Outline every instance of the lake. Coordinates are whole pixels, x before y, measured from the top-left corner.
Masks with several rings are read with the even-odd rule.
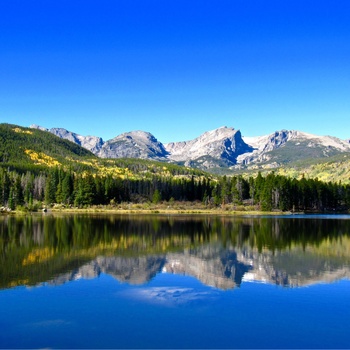
[[[350,215],[309,215],[249,217],[210,216],[124,215],[101,215],[37,214],[24,216],[0,216],[0,330],[0,348],[11,348],[226,348],[350,348]]]

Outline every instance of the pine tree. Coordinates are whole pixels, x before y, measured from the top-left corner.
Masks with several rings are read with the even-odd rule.
[[[152,202],[155,204],[158,204],[162,199],[161,192],[157,189],[156,189],[153,194],[152,198]]]
[[[12,210],[16,209],[15,208],[15,202],[13,192],[13,187],[11,186],[9,193],[8,203],[8,207]]]
[[[88,206],[94,204],[94,201],[96,197],[96,193],[94,180],[92,175],[90,174],[89,174],[84,177],[81,177],[77,179],[76,191],[75,198],[74,202],[75,206]]]
[[[13,192],[14,206],[16,207],[24,204],[24,200],[23,191],[21,184],[21,180],[20,175],[16,174],[15,175],[15,176],[13,188]]]
[[[0,187],[2,203],[4,205],[6,205],[9,199],[9,198],[11,183],[8,173],[5,169],[4,169],[0,175],[2,179],[1,183],[1,187]]]
[[[25,204],[29,204],[30,197],[33,197],[34,187],[34,175],[33,175],[29,172],[28,171],[25,175],[23,174],[21,178],[21,184],[23,191],[23,195]]]
[[[61,171],[59,175],[58,186],[57,184],[56,195],[56,201],[59,203],[71,204],[71,199],[73,195],[73,181],[70,173]]]
[[[51,204],[56,202],[56,196],[58,181],[59,181],[57,168],[56,168],[52,170],[51,170],[48,175],[46,180],[45,191],[45,200],[46,204]]]
[[[274,183],[274,172],[270,174],[269,173],[265,179],[264,184],[261,190],[259,195],[261,208],[264,211],[271,211],[273,207],[272,194],[273,187]]]

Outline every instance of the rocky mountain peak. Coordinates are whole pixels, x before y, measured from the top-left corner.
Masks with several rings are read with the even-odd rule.
[[[252,137],[242,137],[240,130],[225,126],[206,132],[193,140],[163,144],[156,139],[151,133],[139,130],[123,133],[105,142],[100,137],[92,136],[84,136],[74,133],[62,128],[47,129],[37,125],[31,125],[31,127],[52,133],[61,138],[67,139],[87,149],[102,158],[132,158],[151,159],[161,161],[177,163],[206,170],[212,168],[243,167],[260,165],[258,166],[276,167],[283,163],[308,158],[317,158],[328,157],[343,152],[350,152],[350,140],[343,140],[330,136],[319,136],[295,130],[289,130],[283,129],[267,135]]]
[[[143,131],[138,130],[124,133],[106,142],[98,153],[98,156],[105,158],[121,158],[125,157],[130,158],[153,159],[160,159],[165,158],[168,154],[163,144],[156,139],[151,133]]]
[[[92,152],[96,154],[102,147],[104,143],[101,137],[91,136],[83,136],[67,130],[63,128],[54,128],[48,129],[34,124],[29,127],[31,128],[49,132],[61,138],[66,139],[79,145]]]
[[[180,162],[188,162],[198,159],[202,162],[202,166],[209,168],[217,165],[215,160],[219,160],[229,165],[236,164],[238,155],[247,152],[252,151],[252,148],[243,141],[240,131],[233,128],[221,127],[220,128],[210,131],[204,133],[197,138],[190,141],[169,143],[165,145],[165,147],[169,154],[169,160]]]

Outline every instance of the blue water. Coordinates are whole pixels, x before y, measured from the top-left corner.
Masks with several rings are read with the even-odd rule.
[[[327,349],[350,349],[350,215],[294,215],[279,217],[178,217],[152,216],[138,217],[90,215],[34,216],[0,217],[0,348],[43,348],[184,349],[278,348]]]
[[[98,278],[86,280],[82,279],[55,286],[44,284],[33,288],[21,287],[0,291],[1,314],[0,319],[0,348],[350,348],[349,324],[350,316],[350,281],[344,280],[329,284],[317,284],[309,287],[287,288],[267,284],[247,282],[242,283],[240,287],[225,291],[204,285],[192,277],[163,273],[159,273],[153,280],[146,284],[137,286],[119,282],[109,275],[101,274]]]

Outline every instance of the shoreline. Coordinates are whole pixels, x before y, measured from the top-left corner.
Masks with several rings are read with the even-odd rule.
[[[31,211],[24,211],[14,210],[7,212],[1,212],[0,215],[16,215],[40,214],[44,215],[55,214],[100,214],[123,215],[201,215],[224,216],[236,216],[249,215],[254,216],[273,215],[277,216],[292,215],[292,214],[299,215],[305,213],[293,213],[289,211],[286,212],[278,211],[242,210],[230,210],[217,208],[213,209],[195,208],[152,208],[148,209],[134,208],[127,209],[123,208],[49,208],[45,210]]]
[[[284,212],[280,211],[254,211],[250,210],[244,211],[233,211],[213,209],[204,209],[200,210],[196,209],[186,209],[188,210],[180,209],[137,209],[102,209],[86,208],[82,209],[76,208],[71,209],[49,209],[46,211],[13,211],[4,213],[0,213],[0,216],[11,216],[34,215],[66,214],[91,214],[114,215],[167,215],[171,216],[182,215],[196,215],[219,216],[288,216],[313,215],[346,215],[350,214],[349,212],[292,212],[288,211]]]
[[[286,216],[311,214],[322,214],[326,215],[335,214],[350,214],[349,211],[343,212],[328,211],[323,212],[305,211],[283,211],[279,210],[269,211],[262,211],[258,206],[248,205],[238,205],[228,204],[215,207],[208,207],[200,203],[194,203],[184,202],[171,205],[164,203],[159,204],[149,203],[138,204],[134,203],[123,203],[119,205],[107,206],[98,205],[83,208],[73,207],[68,207],[64,205],[57,204],[50,207],[40,207],[32,211],[25,208],[14,210],[7,209],[0,211],[0,215],[7,215],[58,214],[99,214],[122,215],[200,215],[223,216]]]

